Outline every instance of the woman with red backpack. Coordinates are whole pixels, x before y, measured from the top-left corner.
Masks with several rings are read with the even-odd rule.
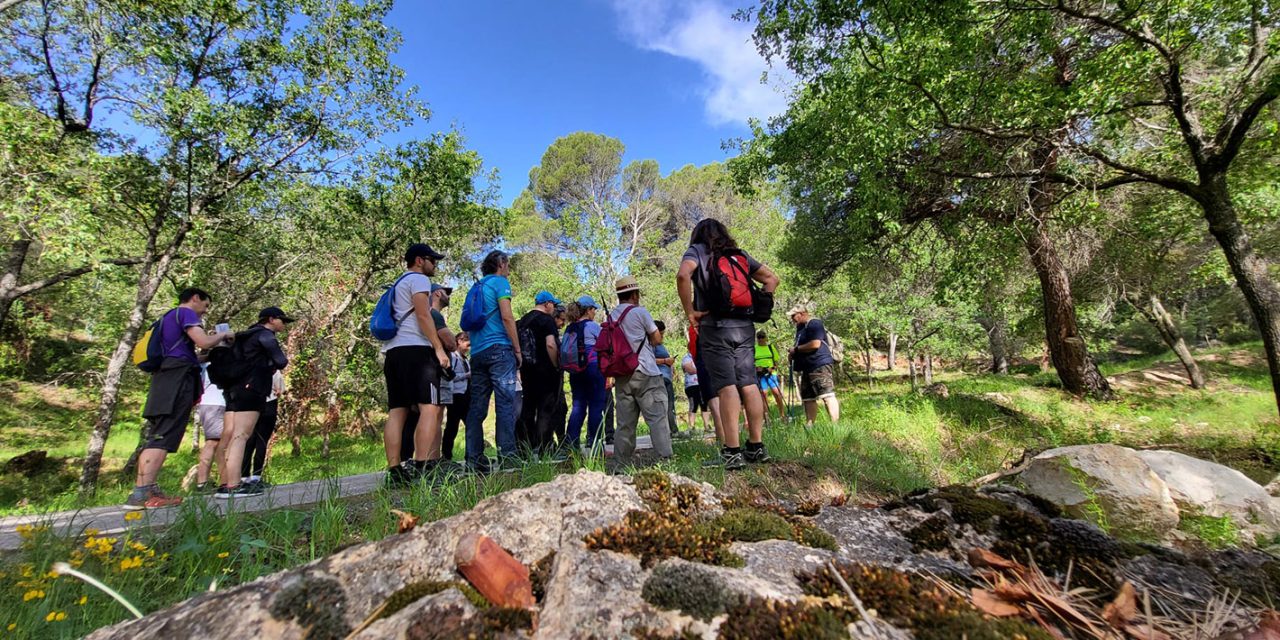
[[[561,444],[566,453],[581,453],[581,432],[584,419],[587,423],[587,448],[593,447],[598,436],[607,397],[604,378],[600,369],[595,347],[601,328],[595,320],[598,306],[592,296],[584,295],[566,306],[567,323],[561,343],[560,357],[562,368],[568,372],[572,399],[572,406],[564,439]]]
[[[718,462],[728,469],[740,469],[748,462],[766,462],[770,460],[762,441],[765,406],[757,381],[754,361],[755,323],[767,321],[772,312],[774,292],[780,281],[773,271],[742,251],[721,221],[708,218],[696,224],[677,276],[677,290],[690,325],[698,328],[697,350],[706,366],[706,375],[698,378],[707,393],[718,398],[719,424],[723,425],[723,447]],[[738,420],[744,407],[748,416],[748,440],[745,451],[739,445]]]

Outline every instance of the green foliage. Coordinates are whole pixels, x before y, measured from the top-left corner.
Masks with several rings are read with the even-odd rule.
[[[1230,516],[1215,517],[1197,513],[1183,513],[1180,517],[1178,528],[1194,536],[1213,549],[1223,549],[1240,546],[1240,529],[1234,522]]]

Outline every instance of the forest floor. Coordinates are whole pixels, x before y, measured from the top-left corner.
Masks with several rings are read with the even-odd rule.
[[[1169,355],[1104,365],[1120,394],[1114,402],[1086,402],[1060,392],[1052,372],[1002,376],[945,374],[937,377],[948,386],[948,396],[913,394],[900,375],[886,374],[872,385],[862,382],[841,388],[842,421],[805,430],[798,422],[767,429],[766,441],[776,462],[733,473],[703,468],[700,462],[714,453],[714,445],[694,440],[677,442],[675,458],[661,464],[664,469],[710,483],[730,494],[752,493],[796,501],[840,497],[871,504],[915,488],[964,482],[1012,465],[1025,454],[1063,445],[1097,442],[1174,449],[1235,467],[1263,484],[1280,472],[1280,427],[1259,345],[1246,345],[1198,353],[1212,384],[1200,392],[1170,381],[1179,372]],[[90,573],[102,577],[145,611],[156,610],[217,585],[235,584],[325,556],[342,547],[396,533],[401,511],[429,521],[467,510],[482,499],[513,488],[545,481],[571,468],[533,463],[517,472],[404,491],[381,490],[355,500],[329,499],[309,508],[223,516],[192,500],[182,506],[169,529],[104,538],[86,532],[77,538],[60,538],[35,528],[23,550],[0,559],[0,630],[10,623],[41,637],[75,637],[129,614],[97,591],[47,575],[54,561],[76,560]],[[117,473],[138,439],[136,418],[119,422],[107,450],[107,484],[91,503],[77,503],[73,484],[93,413],[92,398],[76,390],[9,381],[0,383],[0,462],[31,449],[48,450],[51,467],[33,476],[0,472],[0,514],[37,513],[119,502],[128,486]],[[272,458],[267,474],[277,484],[375,471],[383,466],[381,443],[367,437],[333,437],[330,456],[320,457],[318,439],[303,439],[304,456],[292,457],[284,450]],[[187,446],[167,463],[166,489],[173,491],[194,458]],[[140,398],[132,397],[120,416],[136,415]]]

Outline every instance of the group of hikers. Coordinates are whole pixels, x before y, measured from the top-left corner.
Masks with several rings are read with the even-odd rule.
[[[771,460],[763,441],[768,393],[776,400],[780,420],[788,420],[778,371],[785,357],[755,325],[771,318],[778,275],[741,249],[721,221],[706,218],[695,225],[675,280],[688,329],[688,352],[680,362],[688,404],[687,431],[681,433],[676,415],[674,359],[664,344],[666,325],[644,308],[639,281],[628,275],[614,282],[615,307],[603,307],[589,294],[565,303],[549,291],[538,291],[532,308],[517,319],[510,280],[510,255],[492,250],[480,263],[481,278],[468,292],[454,330],[445,318],[454,289],[432,281],[444,256],[425,243],[413,243],[404,254],[405,271],[379,300],[368,325],[381,346],[388,412],[383,434],[389,486],[463,473],[485,474],[513,467],[530,458],[558,462],[577,456],[587,453],[612,443],[615,469],[633,465],[640,417],[644,418],[656,459],[670,458],[674,439],[695,434],[698,417],[721,445],[717,455],[703,464],[732,470]],[[144,414],[151,424],[126,509],[172,506],[182,499],[162,493],[155,481],[166,455],[178,449],[193,408],[206,437],[195,479],[197,490],[210,490],[210,462],[218,460],[219,483],[213,495],[223,499],[263,492],[262,468],[276,420],[275,407],[288,361],[274,335],[294,320],[275,306],[261,310],[258,324],[234,335],[222,325],[211,334],[200,327],[213,298],[201,289],[187,289],[179,295],[179,305],[155,323],[147,346],[153,378]],[[796,329],[796,342],[784,355],[799,379],[799,393],[810,427],[821,403],[834,423],[840,416],[834,386],[834,360],[825,326],[802,304],[786,312]],[[493,401],[495,460],[487,457],[484,428]],[[463,457],[454,461],[455,440],[462,429]],[[744,414],[746,442],[740,442]],[[571,401],[564,399],[567,376]]]

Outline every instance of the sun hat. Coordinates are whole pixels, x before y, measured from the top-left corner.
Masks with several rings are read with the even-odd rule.
[[[620,294],[639,290],[640,286],[636,278],[633,276],[628,275],[618,279],[615,283],[615,293]]]

